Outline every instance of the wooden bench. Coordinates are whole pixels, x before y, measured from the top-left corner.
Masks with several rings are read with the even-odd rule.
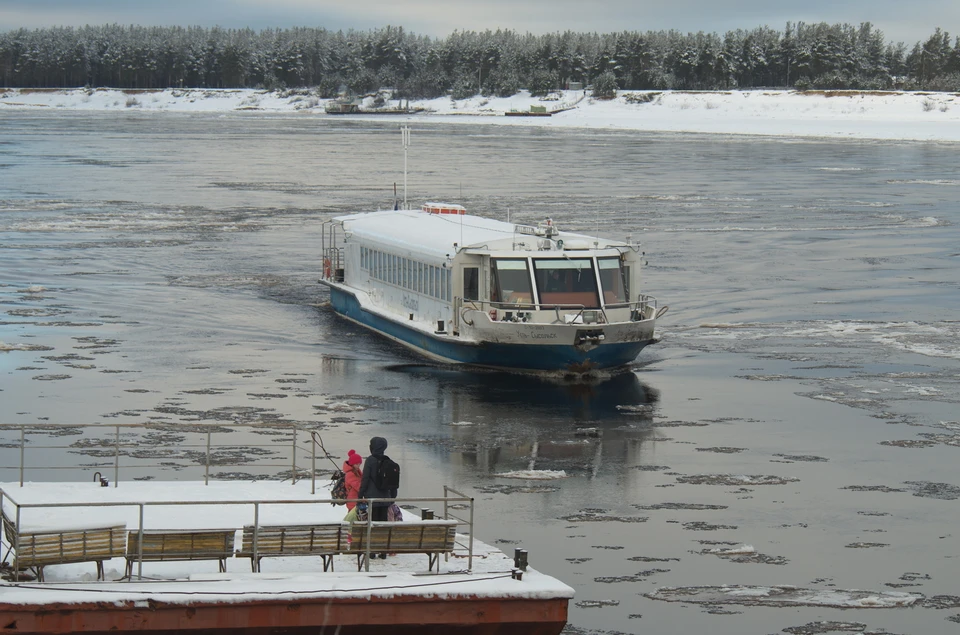
[[[245,525],[243,529],[241,549],[236,553],[237,557],[250,557],[252,572],[260,571],[260,560],[264,557],[295,556],[321,556],[323,563],[324,571],[333,570],[333,556],[348,551],[348,533],[346,524],[338,522],[312,525],[287,525],[267,526],[261,525],[256,533],[256,553],[254,553],[254,543],[255,529],[254,525]]]
[[[374,553],[425,553],[428,557],[428,570],[433,570],[434,565],[439,573],[439,555],[454,551],[457,520],[428,520],[420,522],[373,522],[369,528],[369,550],[367,549],[368,539],[368,523],[353,523],[350,530],[351,539],[350,551],[358,556],[358,570],[362,570],[367,552]]]
[[[103,527],[83,528],[58,530],[22,531],[18,534],[15,522],[0,510],[4,534],[9,545],[3,557],[4,562],[12,551],[15,556],[12,565],[15,572],[26,568],[35,570],[38,581],[43,582],[43,568],[49,565],[88,562],[96,562],[98,580],[104,579],[103,561],[116,557],[121,557],[125,554],[126,534],[126,525],[122,524]]]
[[[131,578],[133,563],[140,561],[173,561],[218,560],[220,573],[226,572],[226,559],[233,556],[236,529],[224,529],[212,530],[208,529],[196,530],[151,529],[143,531],[142,551],[139,531],[129,531],[126,552],[126,570],[125,577]]]

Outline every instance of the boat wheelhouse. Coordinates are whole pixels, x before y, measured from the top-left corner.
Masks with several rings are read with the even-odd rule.
[[[461,205],[427,203],[419,210],[392,210],[340,216],[323,224],[323,284],[329,287],[331,305],[339,314],[438,361],[514,370],[582,372],[621,366],[632,362],[643,348],[654,341],[655,320],[666,311],[654,297],[638,292],[642,260],[638,245],[561,231],[549,219],[535,227],[469,215]]]

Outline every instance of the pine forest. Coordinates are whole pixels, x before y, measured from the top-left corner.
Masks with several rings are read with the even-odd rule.
[[[419,99],[449,95],[457,100],[478,94],[510,96],[525,88],[535,95],[576,84],[600,90],[721,90],[761,88],[960,91],[960,41],[939,28],[925,41],[911,45],[889,42],[872,24],[787,23],[782,31],[766,27],[718,33],[643,32],[523,34],[509,30],[456,32],[444,38],[423,37],[392,26],[366,31],[330,31],[319,27],[263,30],[190,27],[156,27],[111,25],[0,31],[0,80],[5,88],[53,88],[104,87],[135,89],[180,88],[219,88],[308,89],[320,97],[365,93],[389,87],[396,98]]]

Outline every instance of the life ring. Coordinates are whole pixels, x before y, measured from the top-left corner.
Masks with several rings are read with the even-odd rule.
[[[332,267],[330,258],[323,258],[323,272],[324,278],[329,279],[331,276],[332,271]]]

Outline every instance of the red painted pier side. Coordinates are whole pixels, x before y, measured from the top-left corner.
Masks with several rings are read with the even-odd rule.
[[[64,603],[29,605],[0,604],[0,630],[5,633],[48,635],[75,633],[100,634],[133,633],[156,635],[169,633],[258,635],[262,634],[337,633],[341,635],[382,635],[386,624],[391,634],[437,635],[455,633],[486,635],[558,635],[567,621],[567,599],[517,600],[466,597],[454,599],[400,597],[396,598],[346,599],[314,598],[298,600],[238,602],[229,604],[204,602],[172,603],[150,599],[145,601]]]

